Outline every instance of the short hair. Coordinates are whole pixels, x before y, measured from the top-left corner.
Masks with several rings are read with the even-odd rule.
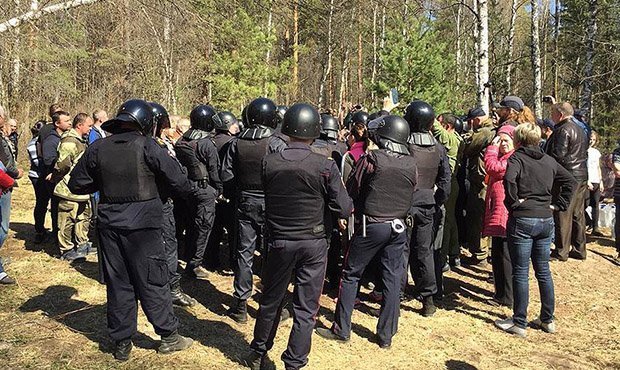
[[[90,118],[88,114],[84,113],[78,113],[74,118],[73,120],[72,127],[75,128],[81,123],[85,122],[86,120]]]
[[[524,146],[528,146],[539,145],[541,138],[541,129],[536,123],[523,123],[518,125],[515,130],[514,137],[515,143]]]
[[[48,113],[51,118],[52,118],[55,113],[62,110],[61,106],[58,104],[53,104],[49,106]]]
[[[97,109],[93,111],[92,116],[93,121],[99,121],[102,119],[98,116],[103,113],[107,113],[103,110],[101,109]]]
[[[61,115],[62,116],[70,116],[70,113],[66,111],[60,110],[58,110],[51,115],[53,125],[54,124],[56,124],[59,120]]]
[[[561,103],[557,103],[553,105],[552,106],[552,112],[555,112],[559,113],[564,117],[566,117],[573,116],[574,112],[573,106],[568,102],[563,102]]]

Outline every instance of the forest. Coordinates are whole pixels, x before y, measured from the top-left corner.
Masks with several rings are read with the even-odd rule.
[[[326,110],[337,111],[340,107],[360,103],[370,110],[379,108],[382,99],[393,86],[401,93],[401,107],[416,97],[430,102],[437,112],[451,111],[460,114],[477,105],[485,107],[507,95],[518,95],[542,118],[548,117],[548,108],[541,100],[546,94],[569,102],[586,113],[592,126],[602,134],[604,147],[614,147],[620,130],[616,121],[620,108],[620,0],[264,0],[0,0],[0,101],[19,122],[23,134],[36,119],[45,118],[48,105],[58,103],[75,113],[101,107],[113,113],[121,102],[134,96],[159,102],[173,114],[186,115],[194,104],[205,103],[239,114],[243,106],[256,96],[266,96],[285,106],[303,100]]]

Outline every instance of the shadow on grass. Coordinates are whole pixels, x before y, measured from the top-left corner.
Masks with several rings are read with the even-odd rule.
[[[48,234],[48,237],[41,243],[35,243],[35,235],[36,235],[33,224],[21,222],[10,222],[10,229],[15,231],[15,238],[24,241],[24,245],[26,250],[37,252],[44,252],[50,256],[57,258],[60,254],[56,241],[53,239],[52,234]]]
[[[597,251],[592,249],[590,249],[589,252],[593,253],[601,257],[611,263],[617,266],[620,266],[620,262],[613,258],[613,257],[603,253]]]
[[[111,353],[113,350],[113,344],[107,334],[106,319],[106,308],[104,304],[95,305],[91,305],[86,302],[72,298],[78,292],[75,288],[62,285],[54,285],[45,289],[43,293],[28,300],[18,309],[22,312],[35,312],[41,310],[44,315],[64,325],[72,331],[83,335],[90,340],[99,344],[99,349],[105,353]],[[133,338],[134,344],[140,348],[153,349],[157,347],[157,342],[146,335],[142,333],[137,333]]]
[[[477,370],[477,367],[474,366],[466,362],[459,360],[449,360],[445,362],[446,369],[451,370]]]
[[[599,236],[587,235],[587,243],[595,242],[600,245],[606,247],[615,247],[615,241],[609,237],[603,236]]]

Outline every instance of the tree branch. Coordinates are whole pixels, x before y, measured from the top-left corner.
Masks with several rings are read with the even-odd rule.
[[[38,10],[31,10],[21,15],[0,23],[0,34],[11,29],[18,27],[23,23],[37,19],[45,15],[49,15],[59,11],[72,9],[84,5],[88,5],[97,2],[101,0],[70,0],[57,4],[47,6]]]

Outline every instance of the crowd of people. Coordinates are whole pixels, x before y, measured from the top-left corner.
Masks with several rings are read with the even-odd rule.
[[[368,297],[379,304],[376,343],[388,349],[397,330],[401,301],[416,299],[422,303],[421,316],[432,317],[444,296],[443,273],[465,264],[491,268],[495,293],[487,303],[512,308],[514,316],[494,322],[500,330],[525,337],[528,325],[554,334],[554,286],[548,262],[587,259],[586,232],[599,237],[599,204],[606,194],[620,204],[620,179],[620,147],[605,157],[596,149],[599,137],[569,102],[552,102],[550,118],[539,120],[518,96],[507,96],[489,112],[475,106],[464,116],[446,112],[437,115],[432,106],[420,99],[408,103],[402,116],[393,114],[398,104],[386,97],[382,110],[370,114],[360,105],[322,114],[309,104],[278,106],[268,98],[256,98],[245,107],[240,118],[207,105],[197,105],[186,118],[171,116],[161,104],[136,99],[125,102],[111,120],[103,110],[72,115],[57,103],[48,109],[51,122],[37,121],[31,128],[32,137],[27,146],[31,166],[28,174],[35,192],[34,221],[35,243],[55,242],[60,260],[77,263],[97,253],[101,280],[107,287],[107,322],[117,360],[128,360],[132,347],[131,337],[136,333],[137,300],[162,341],[158,352],[167,353],[188,348],[193,340],[180,335],[173,305],[188,307],[197,304],[191,293],[181,290],[180,278],[208,280],[212,272],[233,276],[233,302],[226,314],[240,325],[248,321],[247,303],[256,287],[262,292],[250,350],[243,363],[256,370],[264,367],[280,321],[292,317],[294,322],[283,360],[287,370],[307,365],[313,331],[322,338],[344,342],[350,339],[353,312],[359,300],[361,284],[373,290]],[[0,247],[8,234],[12,190],[23,173],[16,165],[18,139],[15,123],[0,106]],[[320,296],[331,292],[338,298],[332,326],[315,328]],[[542,298],[540,314],[528,322],[528,279],[531,260]],[[0,263],[0,284],[15,284]],[[49,208],[53,229],[44,227]],[[620,263],[620,244],[616,238],[617,259]],[[615,236],[620,227],[616,218]]]

